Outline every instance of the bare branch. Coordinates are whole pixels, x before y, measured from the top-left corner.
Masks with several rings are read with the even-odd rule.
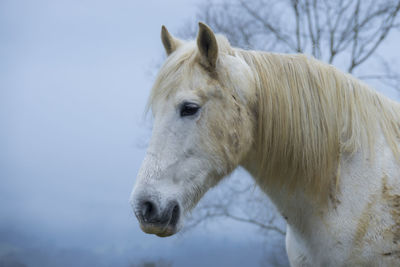
[[[312,45],[312,55],[316,56],[316,45],[317,47],[316,40],[316,34],[314,31],[314,27],[312,19],[312,17],[310,9],[310,5],[309,0],[305,0],[305,4],[304,7],[308,24],[309,37],[310,37]]]
[[[266,30],[272,32],[278,40],[279,40],[284,44],[285,44],[292,50],[296,50],[296,46],[293,43],[290,36],[287,35],[277,28],[276,28],[264,18],[260,16],[257,12],[253,10],[242,0],[239,1],[242,5],[242,6],[249,14],[253,16],[255,20],[262,24]]]
[[[317,0],[313,0],[313,6],[312,4],[314,17],[315,28],[315,32],[316,38],[315,36],[316,42],[316,57],[319,58],[321,57],[321,39],[322,29],[320,23],[319,12],[320,14],[319,8],[317,2],[318,2]]]
[[[223,216],[233,219],[237,221],[254,224],[261,228],[265,230],[272,231],[274,231],[282,235],[285,235],[286,233],[287,232],[273,225],[269,224],[265,224],[250,218],[245,218],[233,215],[228,213],[224,213]]]
[[[298,4],[299,4],[298,0],[291,0],[291,5],[293,9],[295,18],[295,22],[296,26],[295,25],[296,41],[296,51],[298,52],[302,52],[302,48],[300,30],[301,30],[300,25],[300,17],[299,8]]]
[[[387,20],[386,20],[382,22],[381,31],[380,35],[372,46],[367,52],[363,53],[362,52],[368,44],[369,43],[364,43],[361,47],[360,53],[358,58],[355,60],[354,65],[351,69],[351,72],[357,66],[361,64],[366,60],[372,55],[387,36],[391,29],[393,28],[394,22],[398,13],[400,9],[400,0],[399,2],[393,11],[389,14],[388,13]]]
[[[354,23],[353,32],[353,36],[352,40],[353,44],[351,54],[351,64],[348,70],[349,72],[350,73],[351,73],[356,65],[356,52],[358,45],[359,37],[358,32],[359,34],[359,20],[360,4],[360,0],[357,0],[356,7],[354,13],[354,20],[353,25]]]

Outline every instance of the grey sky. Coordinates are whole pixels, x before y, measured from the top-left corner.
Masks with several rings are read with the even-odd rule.
[[[0,258],[7,255],[23,258],[30,266],[67,266],[112,265],[125,266],[129,263],[137,263],[142,259],[165,259],[173,262],[175,266],[237,266],[257,266],[262,259],[262,243],[252,231],[237,223],[223,224],[211,223],[205,233],[203,228],[165,239],[143,234],[140,230],[128,204],[128,198],[145,151],[144,146],[149,134],[149,123],[143,120],[143,111],[152,82],[148,74],[159,61],[164,52],[159,39],[161,25],[165,24],[172,33],[177,32],[182,25],[194,17],[197,0],[153,1],[119,1],[91,0],[55,1],[47,0],[24,1],[2,0],[0,5]],[[386,45],[386,53],[396,53],[398,36]],[[397,96],[396,92],[386,90],[387,95]]]

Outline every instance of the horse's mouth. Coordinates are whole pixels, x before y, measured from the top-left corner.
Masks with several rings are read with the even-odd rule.
[[[174,235],[177,231],[176,226],[170,225],[164,226],[166,227],[161,227],[158,225],[150,223],[140,223],[140,227],[142,230],[144,232],[148,234],[154,234],[160,237],[166,237]]]

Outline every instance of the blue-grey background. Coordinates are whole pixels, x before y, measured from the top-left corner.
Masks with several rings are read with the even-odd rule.
[[[171,263],[175,266],[258,266],[263,260],[262,254],[265,249],[274,250],[252,230],[241,224],[220,220],[173,237],[163,239],[142,233],[131,211],[128,200],[150,134],[151,120],[142,116],[151,85],[154,71],[161,61],[164,52],[159,39],[161,25],[166,24],[172,33],[177,32],[183,24],[195,17],[197,0],[175,0],[171,1],[85,0],[56,1],[48,0],[0,0],[0,263],[11,266],[95,266],[128,266],[151,260]],[[397,64],[398,34],[390,36],[380,51],[387,54],[393,54],[391,64]],[[396,91],[383,88],[383,92],[393,98],[399,97]]]

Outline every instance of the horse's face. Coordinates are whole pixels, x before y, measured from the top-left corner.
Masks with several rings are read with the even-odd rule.
[[[215,71],[218,54],[217,40],[211,30],[206,25],[201,25],[196,47],[191,54],[185,61],[186,67],[179,67],[172,71],[168,70],[169,64],[179,58],[183,52],[178,50],[179,41],[170,36],[164,27],[161,35],[168,54],[174,53],[161,70],[153,91],[152,102],[152,109],[154,117],[154,123],[152,136],[145,159],[139,172],[131,198],[133,208],[143,231],[161,236],[168,236],[174,234],[182,227],[184,214],[191,210],[208,189],[217,184],[223,177],[231,172],[241,161],[251,145],[251,119],[242,102],[238,99],[243,97],[225,87],[219,80]],[[247,71],[239,68],[226,71],[236,77],[242,75]],[[245,79],[235,79],[235,87],[245,82],[248,87],[249,81]]]

